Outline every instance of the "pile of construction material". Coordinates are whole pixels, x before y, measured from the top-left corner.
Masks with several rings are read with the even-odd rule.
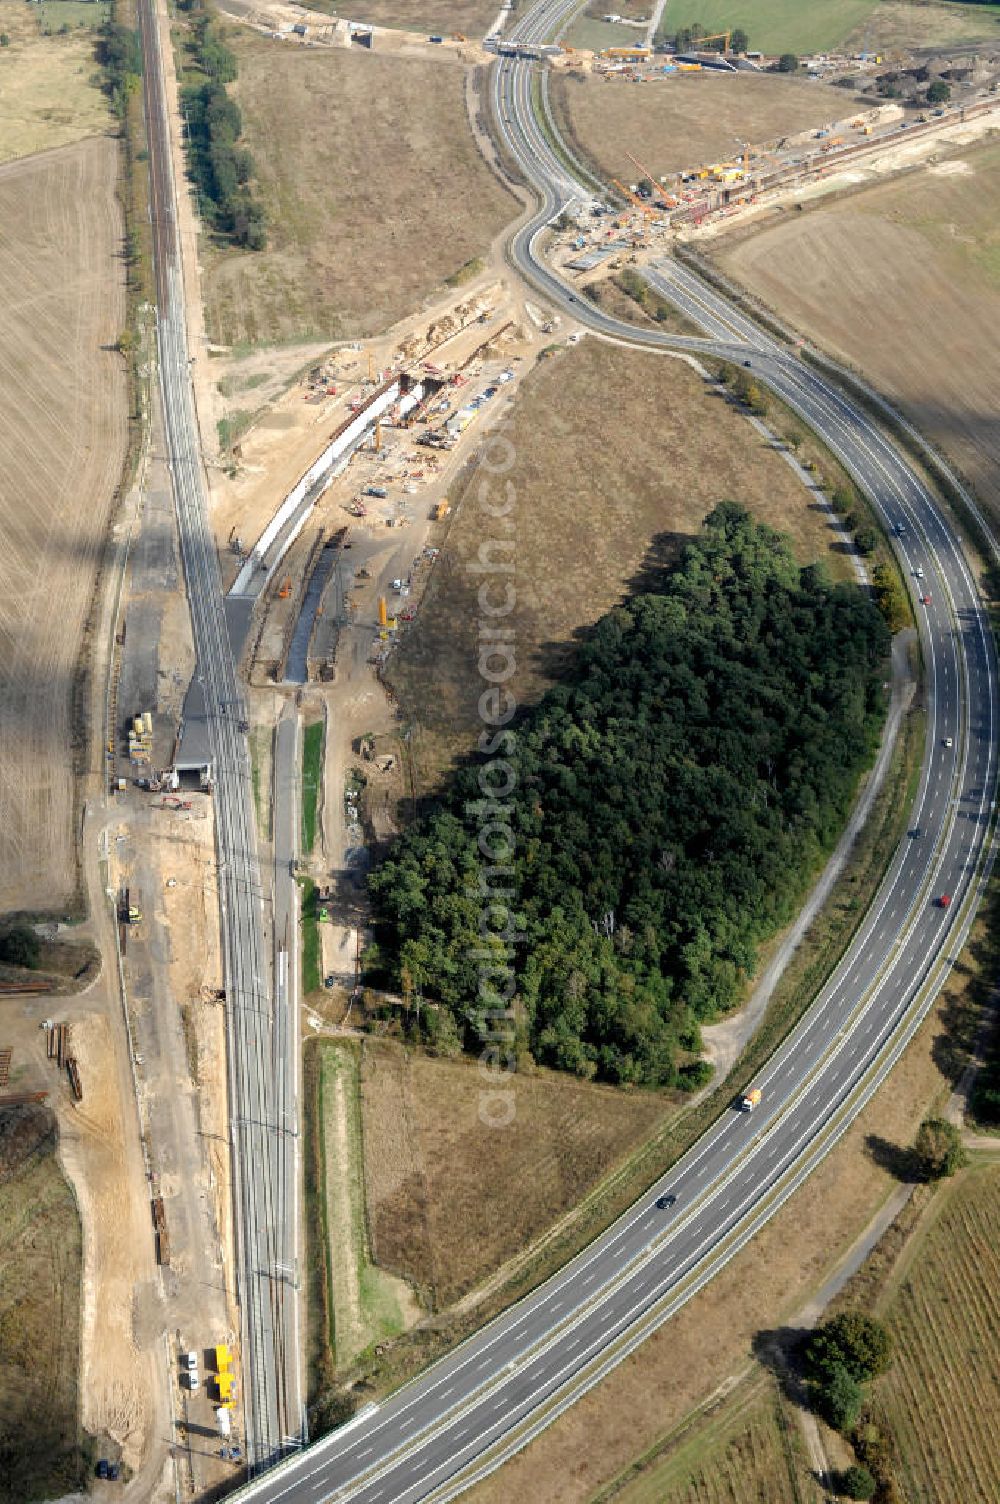
[[[152,741],[153,733],[151,713],[147,711],[135,716],[128,733],[129,758],[132,765],[150,767],[152,758]]]
[[[47,1058],[54,1060],[60,1070],[66,1069],[74,1099],[79,1102],[83,1097],[82,1082],[77,1059],[71,1052],[70,1039],[70,1027],[69,1023],[55,1024],[48,1022],[46,1026],[46,1048]]]

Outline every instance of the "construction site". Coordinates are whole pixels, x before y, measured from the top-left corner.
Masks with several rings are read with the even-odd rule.
[[[225,885],[243,850],[226,831],[222,792],[236,778],[247,794],[261,881],[245,884],[260,912],[269,981],[254,976],[240,1026],[280,1000],[293,1058],[302,1033],[341,1040],[408,1029],[411,997],[365,989],[369,865],[474,745],[477,682],[470,569],[483,532],[473,503],[491,433],[516,438],[525,510],[518,630],[525,649],[516,688],[525,705],[552,685],[573,643],[653,566],[663,568],[723,492],[791,535],[802,563],[821,561],[834,580],[854,578],[857,561],[826,494],[842,476],[822,450],[741,408],[698,352],[641,353],[587,335],[587,303],[618,313],[631,296],[620,274],[788,211],[975,142],[1000,124],[1000,52],[919,60],[895,51],[810,54],[781,100],[776,56],[732,50],[729,30],[676,53],[654,44],[655,17],[605,16],[610,45],[508,40],[514,12],[416,31],[390,0],[354,21],[301,5],[223,0],[222,11],[251,37],[256,87],[266,93],[269,57],[370,61],[458,76],[471,164],[441,172],[441,214],[461,221],[467,184],[490,178],[481,216],[453,256],[440,228],[420,229],[443,266],[396,317],[425,179],[403,181],[408,219],[385,207],[381,162],[351,168],[350,229],[362,246],[369,219],[397,245],[395,302],[366,292],[387,261],[355,251],[354,291],[342,325],[262,326],[258,345],[246,252],[219,254],[183,175],[181,104],[167,85],[193,383],[205,464],[207,535],[223,593],[221,638],[236,667],[235,687],[219,699],[191,624],[191,576],[175,502],[179,449],[152,386],[139,403],[147,427],[113,523],[115,571],[94,609],[93,758],[69,835],[78,844],[89,915],[37,918],[37,887],[16,903],[44,945],[37,969],[1,967],[0,1110],[17,1126],[51,1114],[68,1245],[78,1242],[80,1427],[102,1484],[126,1484],[135,1500],[216,1499],[245,1478],[252,1438],[241,1194],[232,1147],[251,1112],[231,1088],[234,988],[225,950]],[[352,1108],[385,1159],[373,1173],[361,1140],[350,1149],[359,1186],[359,1268],[367,1257],[364,1177],[390,1184],[372,1225],[406,1276],[406,1324],[423,1321],[454,1213],[425,1218],[426,1262],[407,1255],[409,1219],[437,1174],[442,1207],[447,1124],[427,1106],[446,1077],[471,1113],[473,1065],[457,1060],[412,1074],[384,1041],[382,1082],[357,1078]],[[572,297],[544,306],[495,225],[535,206],[504,150],[505,115],[488,94],[489,69],[529,65],[536,104],[556,122],[581,177],[534,243]],[[592,1176],[539,1194],[524,1237],[497,1238],[497,1261],[520,1256],[615,1166],[594,1148]],[[282,1318],[309,1336],[305,1269],[278,1261],[268,1270]],[[619,1141],[631,1151],[663,1108],[622,1096]],[[289,262],[303,309],[331,268],[306,256]],[[542,1148],[541,1183],[556,1188],[567,1127],[558,1119]],[[292,1076],[274,1137],[298,1150],[299,1081]],[[602,1131],[600,1090],[581,1080],[572,1089],[595,1145]],[[416,1150],[385,1125],[399,1099],[424,1123]],[[447,1288],[465,1294],[493,1272],[481,1262],[447,1269]],[[634,321],[700,335],[681,313],[651,306]],[[325,117],[336,88],[320,97],[304,84],[298,108]],[[291,1347],[276,1358],[296,1380],[314,1377]],[[235,773],[219,727],[247,749]],[[298,1180],[282,1222],[299,1235]],[[267,298],[284,307],[280,275],[266,268]],[[233,301],[200,302],[213,277]],[[480,1139],[468,1156],[478,1174],[489,1160]],[[938,80],[950,96],[932,107],[925,93]],[[355,1132],[345,1095],[336,1131]],[[538,1074],[529,1091],[547,1102],[551,1083]],[[427,1166],[403,1185],[405,1155]],[[438,163],[421,137],[420,153],[432,178]],[[279,203],[281,164],[266,164]],[[155,370],[151,339],[138,365]],[[331,115],[336,146],[346,121]],[[281,1443],[298,1448],[305,1425]]]

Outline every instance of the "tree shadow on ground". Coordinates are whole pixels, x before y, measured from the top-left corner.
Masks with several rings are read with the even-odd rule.
[[[874,1163],[887,1171],[902,1183],[910,1183],[921,1179],[918,1159],[912,1147],[898,1145],[875,1134],[868,1134],[865,1139],[865,1150]]]

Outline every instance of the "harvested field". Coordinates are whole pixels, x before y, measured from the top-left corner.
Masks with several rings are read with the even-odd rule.
[[[472,468],[451,494],[456,514],[415,625],[403,639],[387,673],[412,731],[409,745],[417,791],[426,793],[452,755],[466,750],[475,729],[481,684],[476,662],[477,594],[482,577],[469,571],[482,543],[498,532],[477,503],[481,483],[500,498],[508,481],[515,488],[515,608],[509,619],[517,641],[517,673],[506,687],[520,703],[538,698],[556,676],[577,634],[649,578],[647,571],[668,563],[719,500],[739,500],[770,525],[788,532],[803,563],[822,557],[836,576],[848,577],[848,563],[830,528],[784,460],[683,361],[622,349],[589,339],[538,366],[523,382],[512,418],[503,426],[503,445],[513,445],[514,466],[503,480]]]
[[[229,39],[239,58],[240,78],[232,90],[243,112],[246,143],[254,154],[269,222],[269,249],[259,253],[217,251],[211,256],[206,281],[206,318],[210,339],[218,344],[281,342],[374,333],[400,319],[467,261],[486,251],[494,235],[516,212],[516,200],[501,187],[477,151],[464,108],[465,68],[459,61],[428,61],[335,49],[324,53],[280,47],[249,32],[233,30]]]
[[[432,1308],[441,1310],[535,1240],[649,1134],[672,1108],[665,1099],[646,1093],[628,1094],[546,1073],[506,1077],[503,1090],[514,1093],[516,1111],[509,1125],[501,1129],[485,1125],[479,1111],[489,1091],[476,1065],[466,1060],[433,1059],[389,1042],[365,1043],[361,1071],[367,1207],[373,1254],[379,1265],[411,1279]]]
[[[863,23],[871,12],[878,8],[878,0],[838,0],[834,6],[822,0],[667,0],[660,29],[668,33],[683,25],[699,22],[709,34],[740,26],[747,32],[751,47],[771,53],[792,52],[798,54],[838,48],[853,28]]]
[[[90,135],[107,133],[109,126],[107,102],[101,91],[91,26],[79,29],[79,18],[67,15],[65,23],[75,28],[69,35],[43,35],[39,27],[62,23],[57,3],[40,10],[19,0],[0,0],[0,31],[10,36],[10,44],[0,49],[0,162],[71,143]],[[96,23],[106,8],[95,4],[86,7]]]
[[[630,152],[658,177],[731,157],[738,150],[737,138],[759,144],[843,118],[855,97],[850,91],[777,75],[701,73],[673,76],[637,87],[620,80],[606,81],[595,76],[561,72],[552,76],[550,95],[555,117],[568,143],[604,180],[636,181],[636,169],[625,154]]]
[[[0,1421],[0,1501],[4,1504],[22,1504],[25,1499],[51,1497],[85,1487],[90,1468],[79,1423],[80,1324],[82,1247],[80,1218],[72,1191],[56,1159],[57,1133],[54,1115],[43,1107],[20,1107],[0,1113],[0,1297]]]
[[[993,397],[1000,379],[1000,346],[983,332],[1000,327],[1000,240],[995,209],[1000,186],[1000,146],[988,144],[810,211],[786,217],[755,234],[722,238],[712,248],[728,271],[829,351],[857,367],[951,457],[996,516],[1000,516],[1000,426]],[[935,310],[932,329],[905,314],[921,307]]]
[[[931,1205],[932,1220],[905,1251],[901,1283],[883,1313],[893,1334],[896,1357],[891,1369],[877,1384],[875,1398],[895,1438],[901,1487],[908,1504],[986,1504],[1000,1496],[1000,1379],[996,1355],[996,1336],[1000,1319],[1000,1165],[978,1166],[938,1193],[940,1205]]]
[[[693,1435],[674,1450],[665,1461],[652,1461],[621,1487],[600,1495],[600,1504],[613,1496],[617,1504],[750,1504],[811,1504],[820,1498],[818,1489],[810,1488],[798,1438],[778,1392],[775,1380],[770,1375],[758,1377],[742,1387],[708,1424],[696,1424]]]
[[[125,451],[127,409],[124,364],[112,348],[124,321],[124,278],[120,259],[121,227],[114,194],[117,163],[115,142],[108,137],[95,137],[36,159],[9,164],[0,171],[0,303],[5,313],[0,341],[0,382],[5,412],[0,431],[0,472],[5,478],[0,607],[0,909],[48,909],[68,903],[75,890],[72,741],[84,731],[72,722],[74,681],[110,510]]]

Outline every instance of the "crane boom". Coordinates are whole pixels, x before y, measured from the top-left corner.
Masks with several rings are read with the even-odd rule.
[[[637,159],[630,152],[626,151],[626,155],[630,161],[650,183],[654,193],[662,192],[662,186],[649,170]]]
[[[612,179],[613,184],[631,204],[646,215],[651,216],[656,212],[651,205],[634,193],[624,184],[616,179]]]

